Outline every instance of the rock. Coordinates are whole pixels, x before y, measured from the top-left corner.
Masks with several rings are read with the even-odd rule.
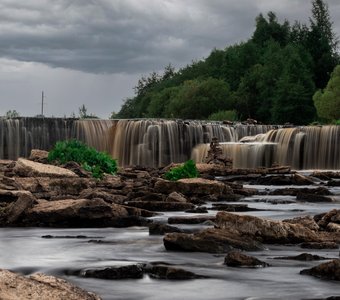
[[[193,204],[189,203],[173,202],[153,201],[128,201],[125,203],[128,207],[129,206],[135,207],[151,211],[183,211],[194,208],[195,207]]]
[[[42,163],[46,164],[48,161],[48,156],[49,152],[44,150],[34,149],[32,149],[30,155],[28,159],[33,161],[36,162]]]
[[[169,233],[165,235],[163,239],[164,245],[167,250],[182,251],[202,252],[215,253],[224,253],[230,251],[234,249],[238,249],[250,251],[259,250],[263,250],[264,248],[262,244],[248,237],[240,235],[239,233],[232,232],[228,232],[223,230],[212,228],[208,228],[210,229],[203,230],[197,233],[190,234],[182,233]]]
[[[340,224],[340,209],[334,209],[322,215],[318,215],[314,216],[314,218],[319,226],[325,229],[326,229],[328,225],[330,222],[338,224]]]
[[[232,189],[228,186],[220,182],[214,180],[210,180],[199,178],[189,178],[187,179],[181,179],[177,181],[171,181],[160,179],[156,182],[154,187],[157,192],[164,193],[170,193],[175,191],[183,194],[187,196],[198,195],[214,195],[221,196],[224,194],[232,194]]]
[[[255,211],[259,209],[253,208],[249,208],[247,204],[231,204],[217,203],[213,203],[211,208],[209,209],[213,210],[224,211],[236,212]]]
[[[66,299],[71,300],[100,300],[100,298],[94,294],[79,288],[63,279],[38,273],[28,277],[5,270],[0,270],[0,299],[17,300],[22,299],[43,300],[41,299],[58,300],[62,300]]]
[[[335,259],[331,261],[323,263],[315,267],[309,269],[305,269],[300,272],[300,274],[307,275],[311,275],[322,279],[335,280],[339,281],[340,279],[340,259]]]
[[[306,261],[323,260],[327,259],[326,257],[322,257],[317,255],[313,255],[308,253],[302,253],[296,256],[277,257],[274,257],[274,259],[278,259],[293,260]]]
[[[30,192],[23,190],[6,190],[0,189],[0,203],[11,203],[17,201],[20,196],[23,195],[27,194],[31,194]]]
[[[27,210],[31,209],[36,201],[36,199],[31,193],[27,192],[28,193],[23,193],[19,196],[18,200],[13,203],[12,202],[6,210],[7,222],[5,222],[9,225],[13,225],[23,217]]]
[[[280,221],[276,221],[247,215],[238,215],[226,212],[218,212],[216,216],[216,223],[218,227],[225,231],[234,230],[241,234],[253,237],[264,243],[290,243],[313,242],[320,242],[321,240],[318,234],[306,227],[300,224],[292,224]]]
[[[337,249],[340,247],[334,242],[305,242],[300,245],[301,248],[316,249]]]
[[[16,163],[16,165],[13,170],[18,176],[27,177],[46,177],[61,178],[78,177],[75,173],[67,169],[51,165],[48,165],[36,162],[31,161],[23,158],[19,158]]]
[[[146,269],[147,274],[152,278],[157,279],[179,280],[187,280],[191,279],[204,278],[204,276],[201,276],[189,271],[184,270],[180,268],[171,267],[171,266],[156,265],[154,266],[148,266]]]
[[[329,180],[331,178],[336,178],[340,179],[340,172],[332,171],[320,172],[322,171],[314,171],[311,175],[312,177],[316,177],[321,179],[324,180]]]
[[[211,221],[214,222],[215,220],[215,216],[195,216],[189,217],[183,216],[178,216],[176,217],[169,217],[168,219],[168,223],[171,224],[199,224],[203,223],[207,221]]]
[[[187,200],[183,194],[177,192],[174,192],[170,193],[166,199],[166,202],[177,202],[186,203],[187,201]]]
[[[225,258],[224,262],[227,266],[236,267],[265,267],[269,266],[269,264],[258,259],[254,257],[246,255],[238,251],[230,251]]]
[[[149,235],[163,235],[167,233],[180,232],[184,232],[183,230],[174,226],[172,226],[165,224],[157,223],[153,223],[149,225]]]
[[[332,194],[327,188],[323,187],[319,187],[315,188],[289,188],[277,189],[269,193],[269,195],[285,195],[296,196],[301,193],[301,194],[316,195],[332,195]]]
[[[328,222],[326,229],[327,231],[340,233],[340,224],[330,222],[329,224]]]
[[[315,222],[314,218],[310,216],[304,216],[302,217],[295,217],[297,218],[283,220],[283,222],[284,222],[292,224],[298,224],[302,225],[307,228],[314,231],[318,231],[320,229],[319,225]]]
[[[87,171],[83,168],[77,163],[73,161],[69,161],[62,165],[62,167],[69,170],[73,172],[80,177],[86,178],[90,178],[92,177],[92,173],[88,171]]]
[[[81,191],[78,198],[81,199],[91,199],[98,198],[102,199],[106,202],[109,203],[122,204],[127,200],[127,196],[122,195],[113,193],[116,192],[111,190],[106,190],[99,188],[91,188]]]
[[[144,271],[144,265],[142,264],[134,264],[136,265],[116,266],[99,269],[87,269],[76,272],[74,272],[74,275],[76,275],[84,277],[89,277],[94,278],[115,280],[120,279],[139,279],[143,277]]]
[[[26,213],[23,223],[30,226],[65,227],[100,227],[113,226],[117,220],[116,219],[128,217],[126,209],[118,205],[110,205],[100,199],[94,199],[90,200],[86,199],[80,199],[76,200],[72,199],[65,199],[67,200],[49,201],[41,201]]]
[[[192,209],[189,209],[184,212],[189,213],[199,213],[197,214],[204,213],[208,213],[208,211],[206,207],[204,206],[199,206]]]
[[[301,193],[301,192],[297,194],[296,199],[300,201],[307,202],[334,202],[334,201],[331,197],[322,195],[309,194]]]
[[[340,180],[331,180],[327,182],[327,186],[335,187],[339,187],[340,185]]]
[[[271,175],[263,176],[259,178],[256,180],[256,184],[263,185],[310,185],[314,184],[314,181],[307,177],[297,173],[288,176],[286,175]]]

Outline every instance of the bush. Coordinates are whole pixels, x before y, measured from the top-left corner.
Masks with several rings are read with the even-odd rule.
[[[112,159],[109,155],[103,152],[100,152],[90,147],[79,141],[75,140],[70,140],[68,141],[61,141],[57,142],[54,148],[49,152],[48,159],[49,162],[56,162],[60,164],[65,164],[66,162],[73,161],[78,163],[86,170],[92,173],[92,176],[96,178],[101,179],[104,173],[110,174],[114,174],[117,170],[117,165],[116,160]]]
[[[184,165],[172,168],[172,169],[165,173],[164,177],[168,180],[175,181],[176,181],[183,178],[194,178],[198,177],[199,173],[198,172],[195,164],[193,160],[188,160],[188,161],[184,163]]]
[[[225,111],[219,111],[210,115],[209,114],[208,120],[215,121],[227,121],[225,120],[232,121],[236,121],[237,119],[237,114],[235,110],[227,110]]]

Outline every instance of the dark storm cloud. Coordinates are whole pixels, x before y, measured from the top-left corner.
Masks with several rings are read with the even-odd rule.
[[[0,56],[16,60],[39,62],[54,67],[61,67],[95,73],[141,73],[159,69],[170,63],[181,66],[208,55],[212,48],[222,48],[233,43],[248,39],[254,30],[255,18],[260,12],[275,11],[280,18],[309,20],[311,2],[298,0],[281,1],[269,0],[253,1],[245,0],[106,0],[0,0]],[[329,0],[330,5],[335,11],[340,6],[336,0]]]

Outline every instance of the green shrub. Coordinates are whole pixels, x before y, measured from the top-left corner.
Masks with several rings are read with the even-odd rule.
[[[237,114],[235,110],[228,110],[224,111],[220,111],[213,113],[210,116],[209,114],[208,120],[215,121],[226,121],[224,120],[232,121],[236,121],[237,119]]]
[[[188,160],[188,161],[184,163],[184,165],[172,168],[167,172],[166,172],[164,176],[166,180],[176,181],[183,178],[194,178],[198,177],[199,174],[197,170],[196,165],[193,160]]]
[[[66,162],[73,161],[78,163],[86,170],[92,173],[93,177],[101,179],[104,173],[110,174],[114,174],[117,170],[117,165],[116,160],[112,159],[109,155],[103,152],[100,152],[90,147],[79,141],[75,140],[70,140],[66,141],[61,141],[57,142],[54,148],[49,152],[48,159],[49,162],[56,162],[60,164],[65,164]]]

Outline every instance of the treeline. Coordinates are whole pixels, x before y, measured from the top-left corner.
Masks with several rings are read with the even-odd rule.
[[[317,91],[325,88],[335,67],[339,62],[339,57],[337,51],[337,39],[333,31],[327,3],[321,0],[313,0],[311,15],[308,25],[297,22],[290,24],[287,20],[280,24],[275,13],[270,12],[265,16],[261,14],[256,18],[256,27],[252,36],[248,41],[227,47],[223,50],[214,49],[206,59],[193,62],[189,65],[177,71],[170,65],[165,68],[163,74],[152,73],[146,77],[142,77],[135,88],[135,97],[126,99],[119,112],[114,117],[121,118],[171,118],[194,119],[234,119],[243,120],[248,118],[255,119],[264,123],[280,124],[288,122],[295,124],[308,124],[317,119],[317,111],[313,101],[313,96]],[[318,112],[322,106],[322,93],[320,90],[316,97]],[[327,120],[327,114],[321,114],[322,119]]]

